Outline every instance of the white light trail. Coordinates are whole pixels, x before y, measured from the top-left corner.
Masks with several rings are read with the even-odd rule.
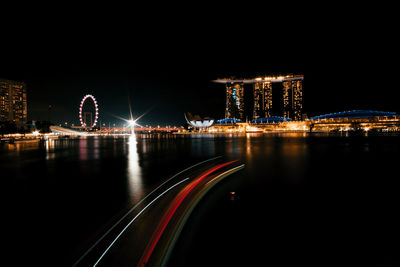
[[[193,165],[177,173],[165,181],[147,195],[135,205],[119,220],[105,233],[81,256],[75,263],[72,267],[77,266],[77,265],[80,261],[96,247],[98,243],[99,243],[124,219],[134,210],[144,201],[149,197],[156,191],[171,180],[173,179],[184,172],[204,163],[214,160],[218,158],[221,158],[223,156],[218,156],[203,161]]]
[[[111,243],[100,257],[93,266],[96,266],[101,260],[113,245],[118,239],[126,230],[146,209],[150,206],[159,198],[175,187],[187,180],[190,178],[186,178],[184,179],[170,187],[162,193],[159,195],[148,204],[131,220],[125,227],[117,236]]]

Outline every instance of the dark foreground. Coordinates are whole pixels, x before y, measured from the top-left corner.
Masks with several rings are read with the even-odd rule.
[[[8,245],[4,260],[12,260],[16,265],[37,264],[44,266],[70,266],[137,202],[166,179],[189,166],[212,157],[223,156],[224,161],[237,159],[246,165],[244,169],[230,176],[212,188],[196,207],[183,228],[169,260],[169,266],[251,265],[290,266],[303,264],[310,266],[395,266],[400,263],[400,235],[397,211],[400,202],[398,174],[400,136],[326,136],[294,134],[290,135],[205,136],[159,137],[137,136],[137,144],[126,138],[91,138],[53,141],[42,146],[10,147],[2,145],[1,154],[2,187],[4,191],[6,211],[3,217],[6,223],[4,230],[5,241]],[[131,262],[122,262],[117,265],[136,265]],[[129,252],[130,247],[120,248]]]

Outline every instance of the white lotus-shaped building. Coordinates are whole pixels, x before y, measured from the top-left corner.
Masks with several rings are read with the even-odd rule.
[[[206,128],[212,126],[214,123],[214,119],[213,119],[206,117],[202,119],[199,115],[196,115],[192,116],[191,113],[185,113],[185,118],[188,124],[193,127],[198,128]]]

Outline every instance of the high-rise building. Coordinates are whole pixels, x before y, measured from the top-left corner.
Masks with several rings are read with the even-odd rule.
[[[268,82],[261,81],[263,82],[258,82],[254,83],[253,90],[254,102],[253,115],[253,119],[255,119],[272,116],[272,86],[271,82],[267,81]]]
[[[302,118],[302,80],[292,80],[288,81],[284,81],[283,84],[283,117],[288,118],[290,118],[294,120],[301,120]]]
[[[243,83],[229,82],[231,83],[226,83],[226,101],[225,118],[232,118],[244,120],[244,90]]]
[[[0,79],[0,121],[12,121],[18,124],[25,123],[27,119],[27,100],[26,85],[24,82],[20,82],[3,79]]]
[[[237,118],[244,119],[244,84],[253,84],[253,119],[275,116],[280,116],[294,120],[302,120],[302,108],[303,96],[302,92],[304,75],[286,75],[284,76],[269,76],[246,79],[233,79],[235,78],[219,79],[215,80],[215,82],[226,84],[226,103],[225,118]],[[282,83],[282,91],[274,96],[275,102],[273,110],[273,88],[272,83]]]

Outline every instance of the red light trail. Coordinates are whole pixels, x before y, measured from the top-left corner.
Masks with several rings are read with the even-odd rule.
[[[189,193],[204,179],[209,175],[219,169],[223,167],[233,163],[237,161],[236,159],[235,161],[231,161],[223,164],[218,165],[208,170],[199,176],[184,188],[174,199],[168,209],[164,214],[158,226],[146,248],[144,253],[137,266],[145,266],[149,259],[154,249],[162,235],[166,227],[174,214],[180,205]]]

